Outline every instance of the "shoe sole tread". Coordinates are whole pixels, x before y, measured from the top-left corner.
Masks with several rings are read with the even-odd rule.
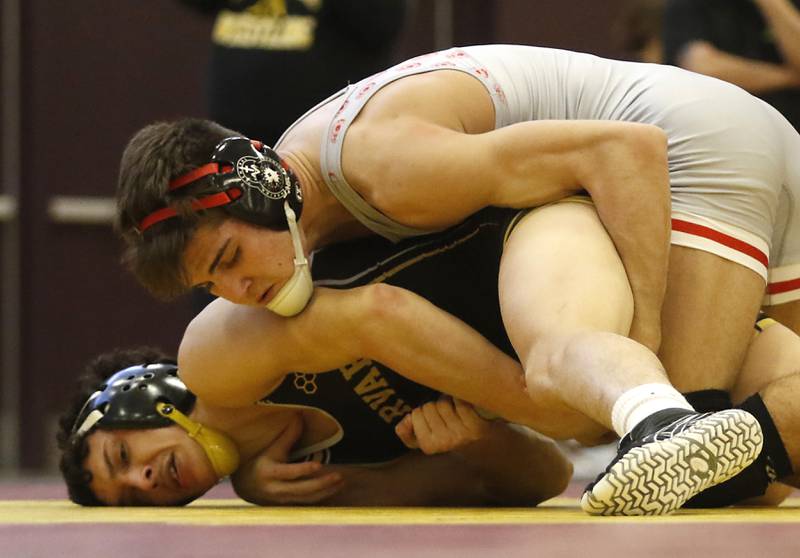
[[[710,487],[730,479],[752,463],[759,455],[764,440],[760,426],[753,416],[741,410],[727,410],[708,416],[668,440],[656,441],[631,449],[614,464],[608,472],[583,495],[581,506],[588,513],[594,515],[665,515],[675,511],[693,496]],[[700,469],[707,468],[705,475]]]

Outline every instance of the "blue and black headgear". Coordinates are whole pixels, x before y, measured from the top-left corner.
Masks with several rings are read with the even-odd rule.
[[[220,479],[230,474],[239,467],[239,454],[235,443],[223,433],[195,422],[187,417],[195,405],[196,398],[179,378],[177,366],[170,364],[143,364],[126,368],[115,373],[90,396],[78,415],[72,429],[73,434],[80,437],[85,436],[95,427],[105,430],[120,429],[149,429],[169,426],[176,424],[182,428],[202,447]]]
[[[246,222],[276,230],[284,230],[288,228],[285,205],[292,209],[295,219],[299,219],[302,211],[303,198],[299,183],[295,175],[278,154],[270,148],[260,142],[241,137],[231,137],[223,140],[215,148],[210,162],[171,181],[168,190],[174,191],[199,181],[206,182],[191,207],[195,212],[220,206],[232,216]],[[151,213],[140,222],[138,229],[141,233],[158,223],[179,215],[174,207],[166,206]]]

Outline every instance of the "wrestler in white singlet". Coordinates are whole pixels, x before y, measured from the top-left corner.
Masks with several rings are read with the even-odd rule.
[[[342,142],[351,123],[368,100],[383,86],[405,76],[437,70],[457,70],[474,76],[482,82],[493,99],[497,128],[523,121],[553,119],[617,120],[653,124],[667,132],[673,212],[672,243],[710,252],[755,270],[768,282],[766,304],[778,304],[800,299],[800,136],[777,110],[732,84],[672,67],[609,60],[586,54],[545,48],[509,45],[487,45],[452,49],[412,59],[352,85],[333,97],[342,106],[332,119],[322,145],[322,175],[332,192],[361,222],[379,234],[394,240],[426,232],[396,223],[370,206],[347,184],[341,169]]]

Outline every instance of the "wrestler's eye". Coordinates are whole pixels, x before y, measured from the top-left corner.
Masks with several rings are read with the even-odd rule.
[[[121,463],[123,467],[127,467],[129,458],[127,449],[124,443],[120,445],[120,463]]]
[[[241,256],[241,249],[237,246],[233,254],[230,259],[229,259],[220,266],[224,269],[229,269],[237,264]]]

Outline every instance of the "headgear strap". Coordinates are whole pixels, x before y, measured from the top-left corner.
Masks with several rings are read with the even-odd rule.
[[[283,202],[288,201],[298,215],[302,209],[302,195],[296,178],[283,160],[273,151],[259,142],[240,137],[232,137],[224,140],[216,146],[211,162],[190,171],[170,181],[169,192],[174,191],[201,180],[207,181],[209,188],[190,204],[191,210],[196,211],[225,206],[231,215],[252,223],[272,228],[285,229],[287,225],[283,217]],[[141,220],[137,228],[142,233],[157,223],[178,216],[178,209],[169,205],[154,211]]]
[[[234,187],[227,191],[209,195],[198,199],[192,202],[191,206],[194,211],[198,211],[226,205],[242,196],[242,191],[238,188]],[[155,211],[142,220],[139,226],[139,232],[141,233],[157,223],[178,215],[177,210],[173,207],[168,206]]]
[[[209,163],[191,171],[169,182],[169,190],[173,191],[181,187],[193,182],[210,174],[215,174],[221,172],[229,172],[233,168],[229,165],[221,165],[218,163]]]

